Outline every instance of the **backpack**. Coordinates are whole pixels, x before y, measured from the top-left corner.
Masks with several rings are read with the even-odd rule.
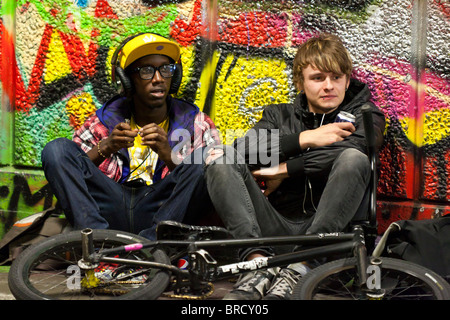
[[[450,215],[427,220],[403,220],[395,222],[400,228],[400,230],[391,232],[388,237],[386,249],[387,255],[393,257],[413,262],[434,271],[445,278],[450,279]]]
[[[32,244],[39,242],[49,237],[63,232],[63,230],[69,226],[67,219],[60,217],[59,212],[54,206],[44,211],[33,214],[16,222],[0,241],[0,265],[8,264],[13,260],[26,248]]]

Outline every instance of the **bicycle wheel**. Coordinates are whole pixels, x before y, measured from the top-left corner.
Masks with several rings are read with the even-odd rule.
[[[88,299],[98,300],[117,299],[133,300],[138,299],[155,299],[159,297],[169,284],[170,274],[166,271],[147,268],[135,268],[131,270],[130,266],[115,264],[111,265],[99,264],[103,267],[109,267],[110,272],[103,273],[101,278],[99,272],[87,271],[79,268],[77,263],[82,255],[80,230],[51,237],[28,248],[12,263],[8,277],[10,291],[17,300],[31,300],[54,299],[58,300],[75,299],[83,300]],[[95,249],[110,248],[122,245],[146,241],[147,239],[125,232],[110,230],[93,230],[93,240]],[[159,250],[152,251],[143,249],[114,256],[122,258],[152,261],[166,264],[170,264],[169,258],[163,251]]]
[[[413,263],[403,260],[388,258],[382,258],[382,264],[380,272],[380,285],[381,289],[378,296],[368,295],[368,291],[365,286],[362,288],[354,284],[357,277],[356,258],[350,258],[348,259],[341,259],[327,263],[312,270],[299,281],[293,291],[291,299],[296,300],[368,300],[372,299],[395,300],[445,300],[450,299],[450,285],[440,276],[432,271]]]

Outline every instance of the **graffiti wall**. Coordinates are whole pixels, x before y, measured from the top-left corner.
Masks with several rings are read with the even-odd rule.
[[[265,105],[292,101],[296,94],[292,81],[292,62],[297,46],[310,37],[323,32],[339,34],[348,48],[355,63],[353,76],[367,83],[372,91],[374,103],[385,113],[387,121],[385,143],[381,152],[381,175],[378,189],[380,226],[399,218],[427,218],[448,213],[450,201],[449,175],[450,167],[449,129],[450,87],[449,25],[450,7],[447,0],[401,0],[391,1],[373,0],[333,1],[311,0],[296,1],[262,0],[188,0],[184,1],[154,0],[1,0],[0,79],[1,83],[0,154],[0,200],[1,236],[17,218],[49,207],[55,202],[40,169],[40,152],[46,143],[57,137],[69,137],[98,108],[115,93],[110,78],[110,60],[115,48],[123,39],[138,32],[149,31],[173,38],[182,46],[183,81],[178,96],[195,103],[212,117],[227,143],[241,135],[259,119]]]

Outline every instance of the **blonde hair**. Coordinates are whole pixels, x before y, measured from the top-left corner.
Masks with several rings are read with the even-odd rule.
[[[353,68],[351,57],[341,40],[338,36],[330,34],[323,34],[317,37],[309,39],[299,47],[293,62],[293,80],[298,90],[303,86],[303,69],[308,67],[310,65],[324,72],[331,72],[337,74],[345,74],[348,80],[350,78]]]

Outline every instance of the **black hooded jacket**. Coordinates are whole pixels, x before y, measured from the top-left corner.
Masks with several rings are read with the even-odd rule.
[[[370,100],[371,95],[368,86],[357,80],[352,79],[342,104],[334,111],[328,114],[315,114],[308,111],[306,98],[303,94],[298,95],[292,104],[284,104],[270,105],[265,108],[261,119],[243,138],[235,140],[235,147],[245,158],[251,170],[272,165],[266,162],[268,158],[287,163],[289,178],[285,179],[278,189],[269,196],[269,200],[279,212],[288,218],[294,219],[299,213],[312,214],[317,205],[326,183],[328,175],[335,158],[346,148],[356,148],[367,155],[367,149],[361,107],[366,104],[371,105],[376,145],[377,149],[382,145],[385,126],[385,116]],[[323,147],[314,148],[302,151],[299,144],[299,136],[302,131],[314,129],[326,124],[333,122],[340,111],[346,111],[356,116],[356,131],[342,141]],[[244,142],[245,148],[236,146]]]

